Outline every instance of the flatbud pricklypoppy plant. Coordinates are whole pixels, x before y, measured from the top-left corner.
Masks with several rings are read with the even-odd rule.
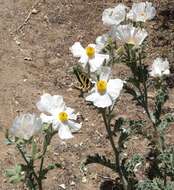
[[[174,189],[174,184],[173,180],[174,172],[174,150],[170,144],[166,142],[165,135],[166,131],[172,122],[174,122],[174,113],[163,113],[163,107],[169,96],[167,86],[165,80],[165,76],[170,74],[169,63],[166,58],[157,58],[152,62],[147,65],[145,44],[147,43],[148,33],[143,23],[154,18],[157,13],[151,2],[147,2],[134,3],[131,9],[122,4],[119,4],[112,8],[105,9],[102,16],[102,20],[105,25],[109,26],[109,32],[102,34],[96,39],[96,46],[99,52],[104,52],[110,56],[108,63],[104,62],[99,69],[99,67],[95,70],[96,77],[88,75],[93,80],[94,86],[85,96],[85,100],[92,103],[102,116],[108,138],[112,148],[113,156],[103,155],[98,154],[88,156],[83,166],[94,163],[97,163],[109,168],[118,174],[120,180],[112,181],[112,189],[131,190],[150,190],[165,189],[170,190]],[[137,120],[120,117],[114,118],[114,109],[118,101],[123,101],[119,96],[124,92],[132,96],[132,102],[143,108],[147,117]],[[135,154],[131,156],[127,155],[126,145],[133,137],[139,135],[149,141],[148,151],[145,155],[139,154]],[[114,64],[125,63],[132,73],[123,79],[112,79],[110,74]],[[149,92],[154,88],[154,95],[150,99]],[[91,62],[88,67],[93,67]]]
[[[16,117],[9,131],[6,135],[6,143],[9,145],[15,145],[21,156],[24,162],[16,165],[14,168],[6,170],[6,176],[8,176],[11,183],[24,182],[28,189],[34,190],[38,189],[43,190],[42,184],[48,172],[53,169],[60,168],[62,164],[56,163],[47,163],[45,166],[45,159],[47,152],[49,146],[54,135],[58,134],[61,140],[67,140],[75,137],[71,134],[77,132],[81,128],[81,124],[76,122],[77,116],[72,108],[66,106],[62,96],[58,95],[51,96],[51,95],[46,93],[42,95],[40,99],[36,105],[39,110],[45,113],[41,113],[40,117],[33,114],[27,113]],[[40,142],[41,138],[42,140],[43,147],[41,148]],[[46,113],[50,115],[46,115]]]
[[[79,59],[77,65],[79,69],[76,73],[77,78],[82,87],[86,89],[83,95],[85,102],[93,106],[102,117],[108,140],[112,149],[112,154],[102,155],[97,153],[94,155],[88,155],[81,167],[82,171],[88,164],[96,163],[108,168],[117,174],[117,179],[111,179],[111,189],[118,190],[174,190],[174,148],[166,139],[166,131],[174,121],[174,113],[165,112],[163,108],[170,95],[166,83],[165,76],[170,74],[170,69],[168,59],[157,57],[153,62],[150,54],[146,60],[148,31],[145,27],[144,23],[154,18],[156,14],[156,10],[150,1],[145,2],[133,3],[132,7],[130,8],[123,4],[118,4],[113,7],[105,9],[102,15],[103,24],[107,26],[108,31],[96,38],[96,44],[90,44],[83,48],[80,42],[75,42],[70,48],[72,55]],[[43,190],[42,181],[46,178],[46,174],[52,169],[62,166],[58,163],[54,163],[45,167],[44,162],[48,147],[50,144],[53,136],[56,135],[62,140],[71,140],[74,136],[81,128],[81,123],[77,122],[77,115],[74,109],[66,106],[62,96],[58,95],[51,95],[46,93],[42,95],[36,105],[39,111],[41,112],[40,117],[29,113],[18,116],[14,121],[10,130],[6,135],[7,140],[6,144],[15,144],[25,163],[16,165],[13,169],[6,170],[6,174],[12,183],[23,181],[29,189],[34,190],[38,189]],[[118,102],[127,101],[121,97],[123,93],[132,97],[132,102],[141,109],[144,114],[142,119],[132,119],[121,117],[114,113]],[[146,149],[144,154],[136,153],[129,155],[127,145],[130,141],[140,136],[148,142]],[[112,71],[117,65],[115,64],[123,64],[128,67],[130,72],[123,78],[111,76]],[[37,139],[43,138],[43,148],[40,148]],[[100,189],[104,190],[103,185]],[[35,165],[36,161],[39,165]]]

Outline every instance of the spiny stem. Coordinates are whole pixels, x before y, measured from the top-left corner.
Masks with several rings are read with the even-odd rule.
[[[90,76],[90,65],[88,60],[87,65],[87,74],[89,78]]]
[[[116,146],[115,145],[111,129],[110,120],[110,116],[108,116],[108,120],[106,114],[106,109],[103,109],[102,112],[103,119],[105,124],[106,130],[108,134],[109,139],[113,150],[114,152],[115,157],[116,171],[118,170],[119,175],[121,180],[122,181],[124,190],[128,190],[128,183],[125,177],[121,167],[120,164],[120,153]]]
[[[24,153],[21,149],[19,145],[17,145],[17,149],[18,149],[22,157],[26,163],[28,168],[30,168],[32,171],[32,173],[38,185],[39,185],[39,178],[38,178],[36,173],[35,172],[34,167],[33,169],[33,164],[31,165],[29,161],[27,159]],[[33,185],[34,188],[36,186],[33,184],[33,180],[31,178],[30,180]],[[40,190],[42,190],[41,188]]]
[[[39,173],[39,179],[38,177],[39,181],[38,186],[39,186],[39,190],[42,190],[42,173],[44,161],[46,152],[47,152],[47,149],[50,143],[52,138],[57,132],[58,131],[53,131],[55,132],[51,132],[51,134],[46,135],[44,139],[43,148],[42,158],[41,159]]]

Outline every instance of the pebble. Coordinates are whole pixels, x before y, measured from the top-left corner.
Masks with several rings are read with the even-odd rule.
[[[66,189],[66,188],[65,184],[60,184],[59,187],[63,188],[61,189]]]
[[[82,178],[82,183],[86,183],[87,181],[87,179],[84,175]]]
[[[24,60],[28,61],[32,61],[32,58],[30,57],[24,57]]]
[[[75,182],[73,180],[70,184],[71,186],[75,186]]]
[[[40,10],[34,9],[32,10],[32,14],[37,14],[39,11]]]

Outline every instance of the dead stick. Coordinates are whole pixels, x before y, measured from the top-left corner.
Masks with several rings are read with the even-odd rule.
[[[38,0],[32,7],[29,13],[22,24],[17,28],[15,32],[17,32],[21,30],[24,26],[24,24],[25,26],[31,17],[33,9],[39,4],[41,0]]]

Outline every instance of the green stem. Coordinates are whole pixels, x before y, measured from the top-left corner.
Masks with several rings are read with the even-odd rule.
[[[33,163],[31,164],[27,159],[24,153],[21,149],[19,145],[17,145],[17,149],[18,149],[22,157],[26,163],[28,168],[30,168],[32,171],[32,173],[37,183],[39,184],[39,180],[37,176],[33,167]],[[29,179],[34,189],[35,190],[35,186],[32,179]]]
[[[89,78],[90,76],[90,65],[88,60],[87,65],[87,74]]]
[[[42,190],[42,174],[43,166],[45,158],[45,155],[47,151],[47,149],[51,141],[52,137],[56,134],[57,134],[57,131],[53,131],[55,132],[51,132],[51,134],[47,134],[44,139],[43,148],[42,158],[41,159],[39,172],[39,176],[38,181],[39,179],[38,187],[39,185],[39,190]]]
[[[106,129],[106,130],[108,134],[109,139],[113,150],[114,151],[115,159],[116,169],[116,173],[118,170],[118,173],[123,184],[123,186],[124,190],[128,190],[128,183],[120,165],[120,153],[116,146],[115,145],[111,129],[110,120],[110,116],[108,116],[108,121],[107,118],[106,113],[106,109],[103,109],[102,111],[102,115]]]

